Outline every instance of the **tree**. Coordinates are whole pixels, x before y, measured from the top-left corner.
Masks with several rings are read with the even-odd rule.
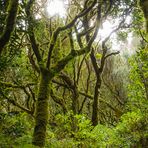
[[[6,18],[5,23],[6,25],[4,30],[0,38],[0,56],[1,54],[3,49],[7,43],[8,43],[11,36],[12,31],[13,32],[16,20],[17,13],[18,7],[18,0],[12,0],[14,1],[9,0],[8,13],[7,17]]]
[[[59,34],[60,34],[60,32],[64,31],[73,27],[77,20],[85,15],[90,12],[95,5],[96,5],[96,1],[93,1],[88,8],[84,8],[79,14],[66,25],[62,27],[58,27],[53,34],[51,40],[49,47],[48,58],[47,56],[46,65],[44,63],[39,50],[35,37],[33,25],[33,17],[31,11],[32,6],[34,1],[30,0],[32,1],[29,1],[26,8],[26,12],[28,19],[28,23],[29,37],[31,42],[32,48],[37,60],[40,71],[40,82],[39,87],[38,98],[36,108],[36,118],[35,116],[36,121],[35,130],[34,128],[33,144],[39,146],[44,146],[45,142],[46,126],[48,122],[48,113],[49,109],[48,108],[48,102],[49,86],[51,82],[52,79],[66,66],[68,62],[74,58],[74,57],[79,56],[90,51],[90,48],[97,34],[98,30],[98,18],[97,16],[95,30],[86,47],[82,48],[79,50],[75,50],[74,48],[72,36],[70,38],[71,50],[69,54],[61,59],[61,60],[57,62],[57,64],[51,67],[51,58],[54,48],[56,42]]]
[[[140,4],[142,11],[143,11],[146,23],[146,30],[148,33],[148,9],[147,11],[148,5],[148,0],[140,0]]]

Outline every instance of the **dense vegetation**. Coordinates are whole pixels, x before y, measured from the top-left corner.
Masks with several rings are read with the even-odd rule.
[[[17,148],[41,147],[64,148],[79,147],[85,148],[89,147],[100,148],[146,148],[148,145],[148,0],[73,0],[64,1],[66,8],[66,13],[64,17],[57,14],[50,16],[47,11],[47,0],[0,0],[0,148],[8,148],[12,147]],[[112,25],[112,30],[106,35],[103,29],[105,23]]]

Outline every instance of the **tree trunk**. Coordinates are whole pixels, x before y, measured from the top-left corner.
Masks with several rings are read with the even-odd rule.
[[[48,74],[42,72],[41,75],[40,83],[39,87],[38,98],[36,106],[36,112],[35,121],[35,125],[33,137],[33,141],[32,143],[37,146],[42,147],[45,145],[46,129],[46,127],[48,122],[49,108],[48,110],[49,102],[49,88],[50,78]]]
[[[79,99],[79,94],[77,89],[75,85],[75,88],[73,88],[73,92],[72,105],[72,109],[74,114],[78,114],[79,110],[79,102],[78,97]]]
[[[18,0],[9,0],[8,13],[5,23],[5,26],[4,31],[0,37],[0,54],[1,56],[2,51],[5,46],[9,41],[11,36],[11,34],[13,31],[16,19],[18,6]]]
[[[142,10],[144,14],[146,25],[146,31],[148,34],[148,0],[140,0],[140,5]]]
[[[101,80],[100,76],[98,76],[95,87],[94,98],[93,105],[92,118],[92,125],[95,126],[98,124],[98,104],[99,90],[101,86]]]

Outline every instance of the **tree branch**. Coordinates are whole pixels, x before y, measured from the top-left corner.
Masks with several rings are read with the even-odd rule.
[[[27,15],[28,23],[28,32],[31,43],[31,45],[37,59],[39,65],[42,63],[40,63],[42,60],[39,50],[38,45],[36,41],[34,32],[33,29],[34,31],[33,22],[33,18],[31,13],[31,9],[34,2],[34,0],[30,0],[27,5],[25,10]]]
[[[33,116],[33,112],[25,108],[19,104],[14,100],[9,98],[3,93],[1,92],[4,98],[5,98],[12,104],[22,110]]]
[[[79,19],[78,18],[82,17],[88,13],[95,5],[97,1],[98,0],[94,0],[93,3],[86,9],[85,7],[70,23],[69,23],[66,25],[62,27],[58,27],[54,33],[53,32],[53,37],[52,37],[49,49],[47,62],[46,67],[49,68],[50,64],[51,57],[52,53],[53,50],[58,36],[60,32],[70,28],[74,26],[75,22]]]
[[[4,82],[0,81],[0,85],[5,86],[3,87],[7,87],[11,88],[9,87],[16,88],[22,88],[20,89],[34,85],[36,84],[34,83],[30,83],[23,85],[16,85],[9,82]]]
[[[109,54],[104,57],[106,59],[111,56],[114,55],[116,55],[120,53],[118,50],[117,52],[113,52]]]

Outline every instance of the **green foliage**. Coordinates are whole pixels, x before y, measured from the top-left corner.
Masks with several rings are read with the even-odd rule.
[[[96,57],[99,61],[100,58],[101,60],[102,54],[98,53],[97,52]]]
[[[124,42],[127,41],[128,32],[125,32],[121,31],[123,32],[118,32],[118,35],[117,33],[118,36],[117,38],[120,42],[120,40]]]
[[[139,31],[139,30],[143,30],[143,26],[144,18],[142,14],[142,12],[138,7],[136,10],[135,8],[132,16],[132,23],[134,27],[134,28],[133,32],[134,30],[137,34]]]
[[[65,115],[58,114],[55,118],[55,126],[53,127],[48,127],[46,147],[57,147],[62,148],[66,147],[68,148],[73,147],[77,147],[81,145],[87,145],[85,144],[89,141],[90,135],[89,137],[89,133],[92,129],[91,122],[83,115],[73,115],[73,113],[71,112],[69,112]]]
[[[94,147],[102,147],[100,148],[113,147],[117,148],[119,147],[128,148],[135,145],[135,144],[139,142],[141,138],[145,138],[147,135],[146,128],[144,131],[143,129],[143,125],[144,119],[142,114],[139,110],[139,112],[129,112],[125,114],[121,117],[121,121],[118,123],[116,127],[108,127],[105,125],[98,124],[94,129],[91,125],[91,124],[90,120],[86,119],[86,117],[82,115],[77,115],[76,114],[75,119],[77,119],[77,131],[73,132],[72,133],[71,125],[72,121],[70,120],[71,114],[65,115],[64,116],[58,115],[57,118],[60,119],[57,123],[61,122],[60,123],[61,126],[57,126],[55,131],[48,133],[48,137],[50,134],[49,141],[47,141],[47,147],[57,147],[61,148],[68,147],[87,147],[85,148]]]
[[[21,113],[17,112],[13,111],[15,112],[5,113],[1,113],[0,116],[0,128],[0,147],[3,148],[9,148],[10,146],[19,147],[26,147],[22,145],[24,145],[31,144],[32,126],[33,123],[31,119],[26,113]]]
[[[124,130],[127,134],[129,131],[132,135],[131,140],[136,142],[137,143],[141,140],[148,139],[148,115],[148,109],[147,90],[147,80],[148,62],[146,56],[147,58],[148,53],[145,47],[144,48],[140,48],[136,55],[130,60],[131,68],[132,66],[130,75],[131,83],[129,84],[128,91],[129,89],[128,98],[127,109],[129,112],[123,116],[122,121],[122,123],[126,124],[126,130]]]
[[[147,58],[146,58],[148,54],[147,50],[141,49],[135,57],[134,57],[130,60],[130,64],[132,65],[131,73],[130,76],[131,82],[128,88],[129,90],[129,95],[128,93],[129,99],[129,106],[130,110],[134,110],[134,108],[137,109],[137,107],[141,109],[141,111],[143,110],[144,114],[148,105],[146,94],[146,89],[148,74],[148,63]]]
[[[99,119],[100,123],[94,128],[90,120],[92,115],[91,111],[94,94],[96,77],[90,58],[90,54],[78,57],[70,61],[66,66],[64,71],[70,78],[75,85],[71,86],[68,84],[57,75],[54,79],[52,85],[54,89],[55,96],[54,101],[50,99],[50,118],[47,126],[46,147],[55,148],[75,148],[80,147],[91,148],[118,148],[143,147],[147,146],[148,136],[148,103],[146,89],[148,74],[148,63],[147,59],[148,55],[146,43],[141,40],[141,47],[137,52],[130,60],[130,65],[126,66],[127,62],[123,61],[121,57],[116,57],[112,64],[111,57],[107,59],[103,75],[102,76],[107,85],[102,88],[99,98]],[[81,7],[82,1],[81,4],[74,5],[79,1],[75,1],[69,10],[73,10],[72,14],[68,14],[69,18],[52,17],[49,19],[41,17],[30,22],[33,27],[32,31],[35,36],[36,44],[43,60],[38,63],[35,57],[35,51],[36,49],[32,50],[32,43],[28,37],[30,29],[27,32],[28,24],[26,20],[26,15],[25,10],[27,1],[19,1],[19,9],[15,29],[12,35],[9,44],[4,48],[6,49],[0,59],[0,81],[20,87],[9,87],[1,85],[0,90],[1,111],[6,110],[5,114],[0,113],[0,147],[5,148],[32,148],[32,135],[34,124],[34,119],[19,110],[8,101],[7,97],[15,101],[24,108],[30,111],[36,101],[37,91],[36,87],[38,86],[39,78],[38,68],[44,68],[47,62],[49,47],[53,33],[57,27],[66,25],[73,17],[74,13],[81,11],[77,7],[77,5]],[[134,27],[139,35],[139,29],[142,29],[144,18],[135,5],[135,1],[123,0],[120,1],[113,1],[112,5],[110,1],[102,1],[101,15],[106,17],[100,18],[102,23],[109,19],[113,19],[116,26],[116,18],[118,21],[127,16],[126,11],[132,7],[131,11],[133,14],[128,16],[132,16],[131,20],[133,25],[131,31]],[[77,20],[75,24],[71,29],[61,31],[54,45],[53,52],[51,56],[51,64],[49,67],[49,72],[51,67],[55,66],[59,60],[66,56],[70,52],[71,47],[68,35],[72,30],[73,43],[71,42],[76,50],[80,50],[76,36],[75,29],[79,28],[77,32],[81,39],[83,46],[86,46],[85,36],[93,36],[94,28],[83,34],[83,18]],[[75,89],[78,90],[78,99],[80,106],[83,105],[82,114],[78,114],[74,115],[71,109]],[[6,5],[5,1],[0,0],[0,31],[3,32],[6,15]],[[117,35],[118,42],[127,40],[128,34],[127,29],[124,30],[124,20],[123,22],[123,28],[120,29]],[[37,14],[42,14],[44,8],[37,8],[43,5],[36,2],[32,10],[35,19]],[[95,25],[90,22],[95,22],[96,8],[87,16],[90,26]],[[103,54],[97,53],[95,55],[98,66]],[[101,42],[97,39],[94,44],[97,48],[101,49]],[[41,116],[41,124],[42,126],[45,114],[45,111],[39,113]],[[61,113],[61,108],[63,104],[66,106],[66,114]],[[38,105],[44,110],[48,103],[44,100],[42,105]],[[58,68],[51,72],[50,76],[59,73]],[[117,118],[115,114],[122,111],[122,116]],[[106,43],[106,47],[111,47],[112,41]],[[25,85],[34,81],[35,85],[27,86]],[[45,94],[44,84],[40,93]],[[18,110],[18,113],[12,112],[8,111]],[[64,63],[59,63],[60,67]],[[130,76],[128,72],[130,66]],[[43,131],[41,127],[39,133]],[[127,52],[127,58],[130,58]],[[85,116],[83,113],[89,113]],[[44,97],[49,98],[48,95]],[[143,31],[140,32],[144,35]],[[42,94],[40,98],[42,99]]]
[[[139,110],[136,112],[128,112],[122,116],[120,121],[116,127],[109,127],[105,125],[98,124],[95,128],[91,126],[91,122],[83,115],[75,115],[75,117],[71,111],[66,115],[57,114],[55,121],[57,123],[53,126],[48,126],[47,131],[46,148],[50,147],[53,148],[57,147],[62,148],[68,148],[75,147],[73,148],[82,147],[91,148],[99,147],[103,148],[110,147],[116,148],[120,147],[127,148],[133,146],[139,142],[141,138],[147,138],[147,129],[143,113]],[[32,148],[31,142],[32,130],[32,126],[33,122],[30,120],[28,120],[28,116],[24,113],[22,114],[13,115],[9,115],[1,114],[2,123],[1,121],[2,126],[1,131],[2,131],[0,136],[1,140],[0,146],[5,148],[10,147],[11,144],[13,147],[28,148]],[[73,122],[75,118],[75,126],[77,127],[75,132],[73,129]],[[7,136],[7,139],[4,137]],[[25,122],[29,121],[31,122]],[[144,127],[145,124],[145,129]]]
[[[118,137],[118,141],[122,142],[121,145],[124,146],[135,146],[133,145],[139,142],[141,138],[145,136],[145,130],[143,126],[144,126],[144,117],[142,113],[138,110],[136,111],[138,112],[128,112],[121,117],[121,122],[119,122],[115,129],[116,129],[116,132]]]

